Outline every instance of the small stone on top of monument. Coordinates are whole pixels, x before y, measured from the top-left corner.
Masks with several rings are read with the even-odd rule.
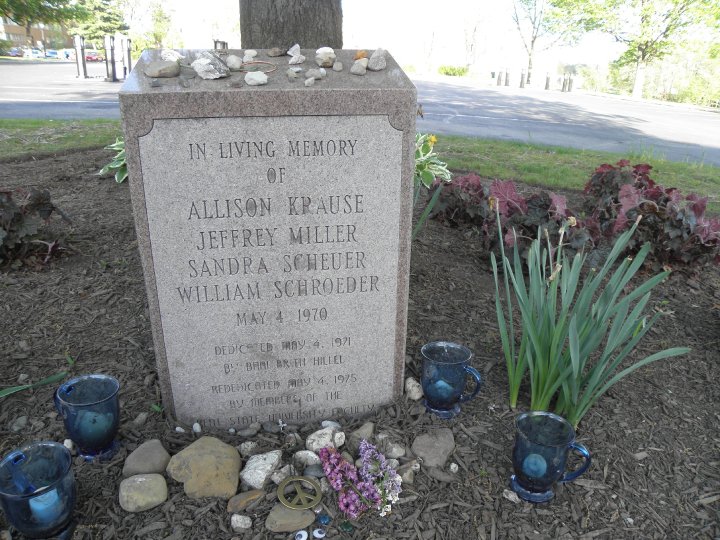
[[[366,69],[373,71],[379,71],[385,69],[387,65],[386,58],[385,60],[386,51],[380,48],[375,50],[371,56],[368,64]]]
[[[277,48],[279,47],[275,47],[268,50],[267,55],[269,57],[278,57],[286,55],[287,51],[287,49]]]
[[[318,66],[323,67],[332,67],[333,64],[336,58],[336,55],[333,49],[329,47],[322,47],[318,49],[317,48],[315,60]]]
[[[178,61],[184,59],[185,57],[176,51],[171,49],[163,49],[161,52],[161,56],[162,60],[167,61]]]
[[[243,59],[236,55],[228,55],[225,62],[229,69],[233,71],[239,71],[241,68],[243,63]]]
[[[335,61],[332,67],[333,71],[338,72],[342,72],[343,70],[343,66],[342,62],[338,61]]]
[[[315,78],[313,77],[308,77],[310,78],[305,79],[304,83],[305,87],[309,87],[314,85],[315,81]]]
[[[191,64],[193,68],[200,77],[204,79],[215,79],[228,76],[230,72],[229,68],[225,64],[217,55],[210,51],[201,51],[198,55],[195,61]]]
[[[286,74],[289,80],[292,81],[298,78],[299,76],[297,72],[290,68],[286,72]]]
[[[258,86],[267,84],[268,78],[266,74],[258,71],[259,72],[249,72],[246,74],[244,79],[246,83],[251,86]]]
[[[316,80],[320,80],[324,77],[323,71],[325,70],[315,69],[311,69],[306,72],[306,77],[310,78],[314,78]]]
[[[175,77],[180,74],[180,67],[177,61],[162,61],[151,62],[144,68],[144,72],[148,77],[157,78],[166,78]]]
[[[247,49],[249,50],[246,50],[243,58],[243,62],[252,62],[257,55],[257,51],[252,49]]]
[[[363,60],[367,61],[367,59],[365,58],[360,60],[356,60],[353,64],[350,69],[350,73],[354,75],[366,75],[366,63],[361,62]]]
[[[291,58],[289,61],[289,65],[302,64],[305,60],[305,56],[301,54],[300,44],[295,44],[288,50],[287,54],[291,56]]]

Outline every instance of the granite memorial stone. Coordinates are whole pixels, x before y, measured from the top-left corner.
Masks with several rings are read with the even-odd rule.
[[[145,277],[159,375],[165,407],[188,426],[197,421],[206,428],[243,428],[257,422],[299,423],[344,415],[363,415],[402,393],[408,287],[416,99],[416,89],[388,53],[386,69],[359,77],[331,70],[311,88],[286,77],[289,57],[271,57],[263,50],[253,59],[277,65],[264,86],[232,85],[225,80],[167,79],[155,87],[143,68],[161,58],[160,51],[146,51],[119,93],[137,234]],[[337,60],[351,65],[355,51],[337,50]],[[183,62],[189,64],[201,56],[200,51],[181,51]],[[232,74],[230,81],[244,77],[242,72]],[[302,53],[312,59],[314,50]]]

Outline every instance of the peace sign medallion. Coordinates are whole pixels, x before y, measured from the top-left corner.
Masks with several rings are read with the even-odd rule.
[[[322,497],[321,486],[317,481],[309,477],[297,476],[289,476],[281,482],[278,486],[277,494],[280,501],[283,505],[291,509],[299,510],[312,508],[318,504]],[[285,495],[285,488],[289,485],[294,488],[295,494]],[[306,491],[306,486],[309,486],[314,491]]]

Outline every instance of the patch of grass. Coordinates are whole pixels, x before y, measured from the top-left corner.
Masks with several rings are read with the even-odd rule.
[[[633,163],[647,163],[652,166],[651,177],[663,186],[679,188],[685,195],[691,192],[709,197],[708,209],[713,213],[720,213],[720,167],[701,163],[673,162],[644,152],[623,154],[521,143],[454,136],[439,136],[434,149],[453,172],[474,172],[483,177],[516,180],[527,184],[559,189],[582,189],[596,167],[603,163],[615,163],[621,159],[628,159]]]
[[[0,160],[16,159],[56,154],[63,151],[101,148],[112,143],[121,135],[120,123],[116,120],[46,120],[24,119],[0,119]]]

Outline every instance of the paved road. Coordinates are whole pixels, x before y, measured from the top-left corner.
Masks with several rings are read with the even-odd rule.
[[[103,81],[106,75],[104,62],[87,62],[89,79],[78,78],[75,63],[62,61],[22,62],[0,61],[0,118],[86,119],[99,118],[119,118],[119,110],[117,92],[122,83],[110,83]]]
[[[663,157],[671,160],[720,165],[720,110],[708,110],[679,104],[638,101],[612,96],[597,96],[580,92],[566,93],[552,91],[486,86],[480,86],[476,83],[446,77],[441,80],[414,80],[418,93],[418,102],[423,105],[424,119],[418,118],[417,131],[524,141],[534,143],[619,152],[635,151],[648,156]]]
[[[442,134],[454,134],[621,152],[635,151],[645,155],[663,157],[674,160],[720,165],[720,111],[709,111],[683,105],[635,101],[615,97],[504,87],[484,86],[468,78],[414,79],[418,92],[418,101],[423,105],[424,119],[418,118],[418,131]],[[121,84],[104,82],[105,70],[104,63],[88,63],[90,79],[78,79],[74,63],[58,62],[0,62],[0,118],[42,118],[63,119],[86,118],[119,118],[117,92]]]

